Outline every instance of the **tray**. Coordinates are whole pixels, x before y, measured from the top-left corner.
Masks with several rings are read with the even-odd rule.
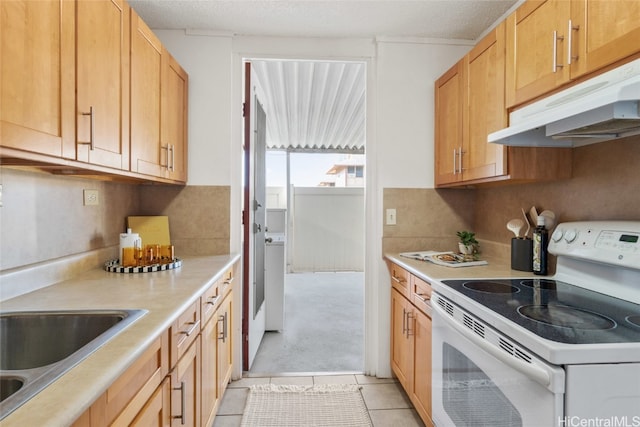
[[[155,264],[147,266],[131,267],[124,267],[119,264],[119,259],[111,260],[106,262],[104,266],[106,271],[120,273],[144,273],[162,271],[174,269],[181,267],[183,261],[177,258],[170,263],[162,264]]]

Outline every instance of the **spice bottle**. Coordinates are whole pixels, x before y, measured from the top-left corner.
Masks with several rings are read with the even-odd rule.
[[[533,243],[532,258],[533,273],[539,275],[547,275],[547,259],[548,233],[545,227],[545,218],[542,216],[538,216],[537,226],[533,231]]]

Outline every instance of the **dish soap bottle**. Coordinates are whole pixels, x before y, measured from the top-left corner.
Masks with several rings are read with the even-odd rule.
[[[539,275],[547,275],[547,257],[548,235],[545,225],[545,216],[538,216],[537,225],[533,232],[533,258],[532,263],[533,269],[533,273]]]

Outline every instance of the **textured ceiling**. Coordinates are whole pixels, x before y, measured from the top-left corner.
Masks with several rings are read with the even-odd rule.
[[[417,37],[475,40],[518,0],[386,0],[382,1],[362,0],[351,1],[347,0],[319,1],[305,0],[132,0],[128,1],[152,29],[188,29],[209,30],[238,35],[256,35],[306,37],[367,37],[384,36]]]
[[[292,0],[129,0],[130,4],[152,29],[179,29],[200,30],[227,35],[342,38],[347,37],[415,37],[441,39],[475,40],[513,6],[524,0],[386,0],[382,1],[362,0],[336,0],[330,1]],[[365,144],[365,66],[360,63],[305,62],[285,61],[254,61],[254,71],[266,95],[262,101],[267,112],[267,145],[272,149],[285,149],[299,151],[323,151],[362,152]]]

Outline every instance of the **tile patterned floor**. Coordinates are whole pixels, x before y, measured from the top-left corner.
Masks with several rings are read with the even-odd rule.
[[[393,379],[380,379],[357,374],[347,374],[343,375],[318,375],[298,376],[246,377],[231,383],[227,389],[214,423],[213,427],[239,427],[248,392],[248,387],[255,384],[279,384],[298,385],[331,384],[341,383],[346,384],[362,384],[362,393],[374,427],[419,427],[424,426],[404,391],[397,381]]]

